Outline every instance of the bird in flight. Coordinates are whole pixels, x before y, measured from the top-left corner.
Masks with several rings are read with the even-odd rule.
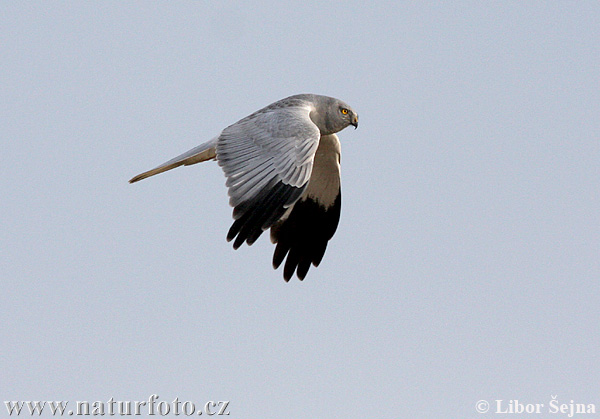
[[[128,182],[132,183],[183,165],[189,165],[215,159],[225,174],[234,220],[226,239],[232,241],[235,250],[245,242],[252,245],[264,231],[270,228],[271,241],[276,245],[272,263],[276,270],[284,261],[283,278],[288,282],[295,272],[300,281],[304,279],[311,265],[318,266],[323,258],[328,242],[335,233],[339,221],[341,205],[340,172],[340,143],[336,133],[351,125],[358,128],[358,115],[350,106],[335,98],[311,94],[299,94],[282,99],[257,111],[224,129],[218,136],[148,171],[134,177]]]

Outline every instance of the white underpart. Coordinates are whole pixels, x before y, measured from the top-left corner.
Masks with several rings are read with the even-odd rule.
[[[339,193],[340,187],[340,162],[341,146],[337,135],[334,134],[321,137],[314,159],[313,168],[308,186],[300,200],[309,198],[316,201],[326,208],[332,207]]]
[[[331,208],[340,192],[340,168],[341,145],[336,134],[321,136],[318,148],[315,154],[312,173],[307,188],[302,195],[299,201],[305,200],[309,198],[317,202],[326,209]],[[289,217],[295,205],[291,205],[279,220],[280,224]],[[270,240],[275,243],[273,235]]]

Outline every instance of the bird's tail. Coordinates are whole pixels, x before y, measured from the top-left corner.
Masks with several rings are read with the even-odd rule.
[[[196,147],[148,171],[142,173],[129,180],[129,183],[133,183],[149,177],[172,169],[184,165],[190,165],[216,158],[216,145],[218,137],[216,137],[211,140]]]

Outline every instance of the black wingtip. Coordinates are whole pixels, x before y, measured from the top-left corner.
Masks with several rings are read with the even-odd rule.
[[[329,240],[333,237],[339,221],[341,202],[341,197],[339,193],[334,203],[328,207],[323,207],[316,201],[310,198],[297,202],[288,217],[278,225],[276,229],[271,231],[273,240],[276,244],[275,250],[273,254],[273,266],[276,270],[283,264],[284,279],[289,280],[295,273],[299,280],[303,280],[307,275],[312,265],[316,267],[321,263]]]
[[[245,241],[243,236],[239,235],[238,235],[235,240],[233,246],[234,250],[237,250],[244,242]]]
[[[245,241],[248,245],[252,245],[262,234],[265,230],[269,228],[284,214],[287,209],[285,205],[289,202],[295,202],[300,196],[305,187],[300,188],[285,184],[279,180],[274,179],[257,194],[252,198],[237,205],[233,211],[233,216],[235,220],[230,229],[227,236],[228,241],[235,239],[233,247],[237,250]]]

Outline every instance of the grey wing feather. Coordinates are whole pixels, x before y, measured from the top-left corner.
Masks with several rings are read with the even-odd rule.
[[[320,131],[311,120],[309,115],[312,108],[307,104],[287,107],[267,108],[252,115],[225,129],[219,137],[217,144],[217,161],[226,174],[229,189],[230,203],[234,208],[234,222],[228,234],[228,240],[236,239],[234,243],[235,249],[245,241],[250,245],[267,229],[282,216],[286,209],[299,199],[310,178],[315,153],[319,143]]]
[[[160,165],[153,169],[140,174],[132,178],[128,183],[133,183],[138,181],[183,165],[190,165],[216,158],[216,146],[218,137],[216,137],[211,140],[196,147]]]

